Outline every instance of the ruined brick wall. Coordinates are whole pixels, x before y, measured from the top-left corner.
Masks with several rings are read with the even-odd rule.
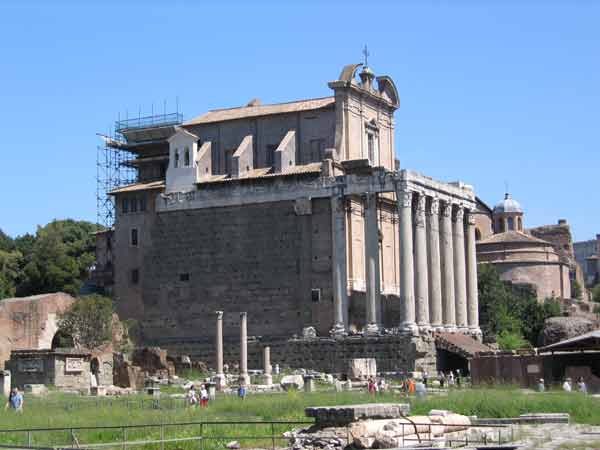
[[[166,342],[183,338],[212,337],[215,332],[215,311],[224,310],[225,335],[238,336],[240,311],[248,312],[248,335],[285,336],[300,334],[304,326],[315,326],[320,334],[326,334],[332,325],[331,217],[329,199],[312,200],[310,211],[296,212],[294,201],[287,201],[239,206],[167,212],[156,215],[154,224],[148,232],[152,246],[146,249],[142,267],[143,275],[141,282],[143,307],[131,312],[140,319],[145,339],[161,346]],[[313,303],[310,289],[321,289],[321,300]]]
[[[55,334],[58,328],[57,323],[57,315],[68,308],[75,299],[66,293],[53,293],[21,298],[5,299],[0,302],[0,328],[2,332],[0,338],[0,369],[4,367],[4,362],[9,359],[11,350],[38,349],[50,349]]]
[[[349,360],[355,358],[376,358],[379,372],[395,371],[406,372],[425,368],[431,373],[436,373],[436,355],[434,339],[428,337],[420,338],[412,338],[408,336],[391,335],[376,337],[349,337],[345,339],[331,339],[327,338],[309,339],[250,339],[248,346],[248,369],[263,369],[262,354],[264,346],[271,346],[271,365],[278,364],[282,367],[303,368],[336,373],[346,373]],[[186,354],[194,359],[207,362],[210,367],[215,367],[215,347],[213,342],[174,342],[169,348],[169,355]],[[231,338],[224,341],[224,361],[231,369],[239,364],[239,341]]]
[[[538,300],[542,301],[547,298],[553,297],[562,298],[569,298],[570,294],[570,285],[568,273],[568,267],[561,263],[523,262],[517,261],[513,263],[495,264],[501,279],[507,281],[517,284],[524,284],[534,286],[537,293]]]

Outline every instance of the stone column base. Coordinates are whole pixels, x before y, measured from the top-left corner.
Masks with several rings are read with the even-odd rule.
[[[414,336],[419,336],[419,329],[417,325],[413,322],[406,322],[401,324],[399,328],[399,332],[402,334]]]
[[[346,330],[343,324],[341,323],[337,323],[335,324],[334,324],[330,331],[330,336],[336,338],[341,338],[346,336],[347,334]]]
[[[272,375],[270,374],[263,374],[262,377],[262,381],[264,385],[270,386],[273,384]]]
[[[469,331],[469,335],[470,333],[473,337],[475,339],[481,342],[483,337],[481,329],[478,327],[474,328],[470,328]]]
[[[240,374],[239,379],[240,384],[242,384],[246,386],[249,386],[251,383],[250,377],[247,373],[245,374]]]
[[[380,331],[378,324],[374,323],[368,323],[364,328],[364,333],[367,337],[368,336],[378,335]]]

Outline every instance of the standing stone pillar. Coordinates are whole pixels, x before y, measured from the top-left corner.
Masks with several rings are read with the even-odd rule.
[[[240,384],[249,385],[250,381],[247,364],[248,360],[247,355],[247,312],[241,312],[240,315],[240,371],[239,378]]]
[[[455,309],[455,292],[453,250],[452,215],[452,204],[445,201],[441,207],[441,235],[442,273],[442,286],[443,314],[443,322],[445,330],[451,332],[456,331],[455,324],[456,324]]]
[[[467,251],[467,293],[468,315],[468,324],[470,332],[477,336],[481,336],[481,331],[479,327],[478,316],[478,283],[477,272],[476,249],[475,218],[473,214],[469,212],[467,219],[467,230],[466,237],[467,243],[466,247]]]
[[[216,374],[215,381],[217,389],[221,390],[226,384],[226,378],[224,374],[223,365],[223,311],[216,311],[217,326],[216,331]]]
[[[415,323],[414,271],[413,260],[413,238],[412,203],[412,192],[404,190],[398,190],[397,195],[399,214],[399,235],[400,257],[400,288],[401,318],[400,331],[414,335],[418,335],[418,328]]]
[[[416,320],[420,331],[426,332],[430,330],[429,313],[429,291],[428,278],[427,249],[427,242],[425,220],[426,199],[425,195],[420,194],[418,200],[414,218],[415,232],[415,262],[416,270],[415,283],[416,305]]]
[[[455,278],[455,291],[456,319],[457,325],[459,330],[464,332],[468,329],[467,316],[467,302],[465,256],[464,227],[464,210],[460,205],[456,213],[455,219],[453,223],[454,239],[454,256]]]
[[[430,322],[435,331],[442,331],[443,317],[442,288],[440,252],[440,245],[439,208],[439,199],[432,198],[430,208],[427,212],[427,230],[429,257],[429,294],[430,316]]]
[[[11,372],[8,370],[2,370],[4,371],[0,371],[0,377],[1,391],[3,395],[7,400],[10,395],[11,387]]]
[[[331,197],[332,231],[332,256],[333,288],[334,312],[334,322],[330,334],[335,337],[340,337],[345,335],[347,329],[345,309],[347,308],[348,300],[347,296],[346,237],[346,215],[344,197],[340,195]]]
[[[270,346],[265,346],[263,350],[263,364],[264,372],[263,379],[264,377],[263,383],[266,385],[272,385],[272,372],[270,358]]]
[[[367,192],[364,196],[364,231],[365,253],[366,306],[366,311],[367,315],[366,320],[365,333],[371,335],[379,333],[378,317],[377,313],[380,301],[381,289],[379,255],[379,233],[377,217],[377,194]]]

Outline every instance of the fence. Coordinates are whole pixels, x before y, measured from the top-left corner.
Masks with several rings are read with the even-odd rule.
[[[289,438],[282,436],[285,431],[303,426],[312,425],[313,421],[201,421],[197,422],[169,423],[136,425],[22,429],[0,430],[0,448],[43,450],[56,449],[96,449],[145,447],[163,450],[170,448],[189,448],[208,450],[225,447],[226,443],[235,440],[244,446],[243,442],[252,442],[254,449],[258,446],[275,449],[278,442],[285,442]],[[468,433],[463,437],[446,437],[445,444],[450,447],[460,447],[468,445],[502,445],[514,441],[513,427],[503,425],[470,425],[469,428],[484,429],[479,439],[469,439]],[[415,444],[422,445],[435,442],[435,432],[445,425],[427,423],[402,423],[401,428],[401,439],[399,443],[403,446]],[[455,425],[446,425],[446,432],[458,431],[465,426]],[[346,441],[351,443],[352,437],[350,427],[346,427]],[[319,439],[328,437],[320,434]]]

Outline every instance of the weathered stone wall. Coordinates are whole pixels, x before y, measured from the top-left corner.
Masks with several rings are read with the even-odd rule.
[[[527,262],[515,262],[513,263],[495,264],[501,279],[512,282],[516,284],[527,284],[535,286],[538,299],[543,300],[550,297],[567,298],[570,296],[570,285],[568,271],[568,266],[559,263]]]
[[[149,340],[209,337],[215,334],[214,312],[222,309],[225,313],[225,335],[237,336],[241,310],[249,313],[248,331],[250,335],[285,336],[300,334],[304,326],[314,326],[320,334],[327,334],[332,323],[331,222],[330,202],[326,199],[312,201],[309,210],[296,211],[294,201],[287,201],[230,207],[200,209],[161,213],[157,215],[154,225],[143,234],[153,247],[145,247],[141,273],[142,306],[129,311],[135,317],[140,318],[144,337]],[[320,302],[312,301],[311,289],[321,289]]]
[[[263,369],[262,350],[267,344],[271,349],[271,365],[278,364],[282,367],[303,368],[336,373],[346,373],[350,359],[359,358],[376,358],[378,372],[393,371],[407,372],[425,368],[431,373],[436,373],[435,342],[431,337],[413,338],[408,336],[391,335],[376,337],[350,337],[343,339],[318,338],[314,339],[250,339],[248,345],[248,369]],[[169,355],[188,354],[195,360],[206,361],[211,367],[215,367],[215,344],[208,341],[189,340],[162,344],[164,348],[169,348]],[[227,339],[224,346],[224,361],[231,369],[239,363],[239,340]]]
[[[36,349],[50,349],[55,334],[58,328],[57,323],[57,315],[68,308],[75,299],[66,293],[53,293],[21,298],[13,298],[0,301],[0,345],[0,369],[4,367],[5,361],[9,359],[11,350]]]

